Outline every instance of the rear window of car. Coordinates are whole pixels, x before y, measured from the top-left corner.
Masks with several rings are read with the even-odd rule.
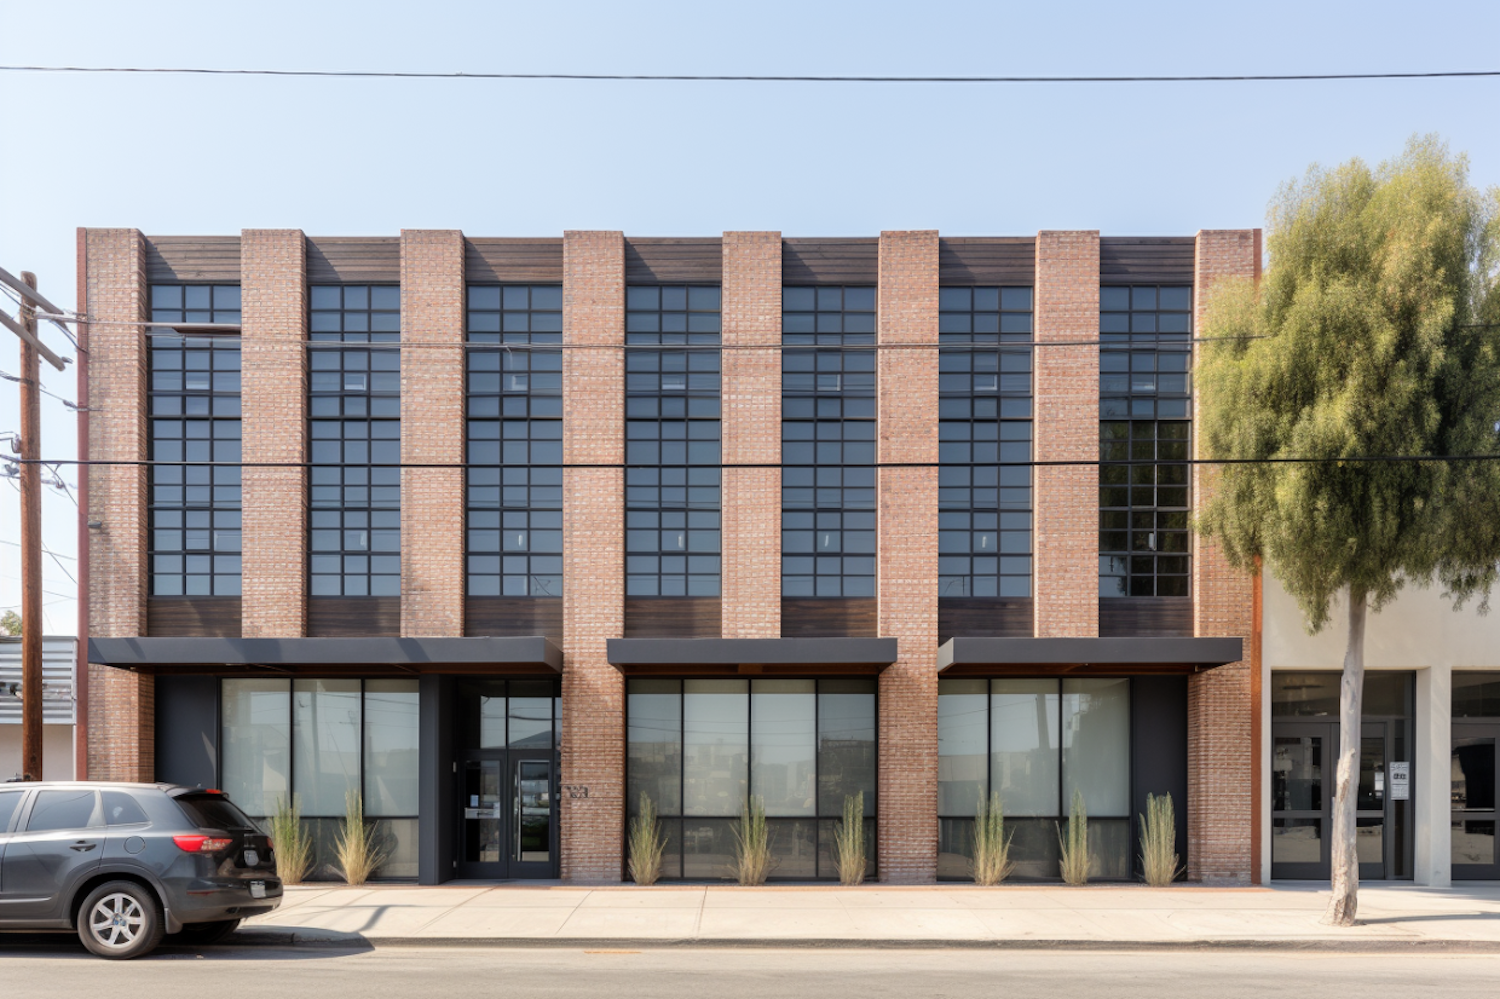
[[[105,821],[109,826],[147,823],[149,819],[137,801],[127,791],[102,791],[102,799]]]
[[[219,829],[253,829],[255,824],[236,806],[222,795],[190,794],[180,796],[175,799],[190,821],[200,828]]]
[[[19,790],[0,791],[0,833],[8,830],[10,822],[20,802],[24,792]]]
[[[91,828],[104,826],[102,813],[97,809],[97,794],[93,789],[81,790],[45,790],[39,791],[27,824],[27,831],[47,831]]]

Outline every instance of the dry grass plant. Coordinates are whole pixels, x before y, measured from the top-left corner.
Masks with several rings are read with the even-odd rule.
[[[1072,885],[1084,885],[1088,880],[1091,860],[1088,849],[1087,814],[1081,790],[1075,789],[1065,836],[1059,829],[1061,875],[1065,883]]]
[[[769,830],[767,826],[763,800],[760,796],[750,796],[743,810],[741,819],[735,826],[736,852],[734,872],[740,886],[763,885],[772,867]]]
[[[306,878],[313,864],[311,840],[301,824],[300,809],[295,800],[284,796],[278,799],[270,823],[270,835],[277,874],[284,884],[299,884]]]
[[[628,839],[629,857],[629,871],[633,882],[643,886],[649,886],[655,883],[661,875],[662,861],[666,843],[655,807],[646,793],[641,792],[638,815],[630,822]]]
[[[1146,814],[1142,816],[1140,840],[1144,879],[1148,885],[1155,887],[1170,886],[1183,871],[1179,856],[1175,851],[1176,839],[1175,813],[1171,795],[1154,796],[1148,793]]]
[[[349,885],[358,885],[366,883],[370,877],[387,859],[383,851],[377,846],[374,830],[364,822],[362,796],[358,790],[350,788],[346,793],[346,814],[343,826],[337,836],[335,851],[340,870]]]
[[[1008,858],[1012,839],[1006,835],[1002,802],[999,792],[992,792],[987,803],[982,796],[978,799],[973,836],[974,855],[971,867],[975,883],[982,886],[992,886],[1000,883],[1014,870],[1014,863]]]
[[[835,841],[836,859],[841,884],[846,886],[859,885],[864,881],[867,869],[867,860],[863,822],[863,791],[853,795],[845,795],[843,818],[835,830]]]

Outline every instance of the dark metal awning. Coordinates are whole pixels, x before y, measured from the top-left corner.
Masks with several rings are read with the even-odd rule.
[[[876,674],[898,659],[896,638],[831,638],[718,639],[712,638],[620,638],[607,640],[607,660],[621,671],[632,675],[817,674]]]
[[[544,637],[473,637],[405,638],[392,637],[312,638],[139,637],[135,638],[90,638],[89,662],[142,672],[252,672],[265,669],[287,673],[452,672],[481,673],[560,672],[563,654]]]
[[[1243,639],[1234,637],[953,638],[939,647],[938,670],[945,675],[991,675],[999,673],[1073,673],[1103,675],[1159,673],[1191,673],[1244,659]]]

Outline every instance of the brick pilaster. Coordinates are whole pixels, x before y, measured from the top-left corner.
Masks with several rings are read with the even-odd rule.
[[[780,636],[780,542],[781,480],[779,467],[740,467],[780,464],[781,387],[780,345],[781,331],[781,238],[779,232],[727,232],[723,234],[722,435],[723,476],[721,498],[722,551],[721,634],[728,638],[774,638]]]
[[[307,459],[307,308],[305,240],[300,230],[243,230],[241,238],[242,306],[242,394],[243,460],[247,463],[304,463]],[[242,474],[243,488],[242,633],[244,637],[298,637],[305,634],[307,583],[307,468],[289,465],[285,467],[246,467]]]
[[[405,467],[401,476],[402,604],[402,635],[416,637],[462,636],[464,632],[464,526],[465,365],[464,361],[465,309],[464,240],[460,231],[403,230],[401,247],[402,340],[415,346],[401,350],[401,455],[405,465],[444,465],[452,467]]]
[[[1097,231],[1042,231],[1037,236],[1035,275],[1035,338],[1039,345],[1050,342],[1083,345],[1039,347],[1034,353],[1034,459],[1038,461],[1080,460],[1094,463],[1099,455],[1099,237]],[[1034,541],[1033,577],[1034,634],[1038,637],[1092,637],[1098,634],[1098,469],[1093,463],[1073,466],[1038,466],[1033,477]]]
[[[880,679],[879,760],[879,873],[884,882],[922,883],[936,880],[937,682],[938,469],[938,401],[939,260],[937,231],[882,232],[879,245],[878,356],[878,461],[882,464],[924,464],[928,467],[881,467],[878,482],[878,634],[898,639],[898,661],[883,672]]]
[[[623,420],[624,240],[619,232],[566,232],[564,239],[564,400],[565,422],[564,469],[564,658],[561,769],[563,785],[588,788],[587,797],[561,796],[561,870],[564,881],[620,881],[624,819],[624,682],[606,658],[606,639],[623,635],[624,613]]]
[[[89,327],[89,458],[100,461],[143,462],[148,456],[147,394],[148,342],[143,326],[129,325],[149,319],[144,237],[135,229],[86,229],[86,312],[104,323]],[[89,630],[93,637],[137,637],[146,633],[148,504],[146,466],[101,464],[90,468],[87,519],[102,526],[89,532]],[[154,780],[154,679],[104,666],[90,666],[87,679],[90,700],[88,774],[93,780]]]
[[[1192,675],[1188,685],[1188,877],[1208,881],[1248,882],[1257,859],[1253,854],[1254,807],[1251,776],[1259,763],[1251,752],[1260,712],[1252,697],[1252,683],[1260,668],[1251,639],[1254,577],[1231,569],[1216,541],[1196,536],[1192,565],[1194,635],[1243,637],[1248,659]],[[1197,234],[1194,291],[1194,331],[1201,330],[1206,307],[1217,284],[1229,279],[1253,280],[1258,274],[1258,239],[1254,230],[1202,231]],[[1197,464],[1191,470],[1194,508],[1199,510],[1213,493],[1218,470]],[[1194,392],[1195,422],[1202,396]],[[1195,344],[1195,362],[1201,344]]]

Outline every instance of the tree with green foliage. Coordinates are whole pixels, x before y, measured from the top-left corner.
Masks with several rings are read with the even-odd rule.
[[[1324,923],[1353,926],[1357,910],[1356,795],[1367,609],[1376,613],[1406,585],[1440,584],[1456,609],[1476,594],[1483,613],[1500,564],[1500,462],[1477,457],[1500,453],[1500,300],[1495,273],[1500,256],[1500,189],[1481,193],[1469,183],[1467,162],[1434,137],[1413,138],[1400,156],[1373,169],[1356,159],[1330,171],[1313,166],[1302,181],[1285,184],[1270,207],[1267,232],[1268,268],[1258,288],[1244,282],[1216,287],[1199,334],[1206,340],[1195,372],[1201,457],[1218,461],[1196,529],[1218,541],[1233,564],[1248,571],[1263,564],[1297,601],[1313,634],[1327,626],[1336,600],[1347,608],[1347,641],[1340,692],[1340,741],[1333,799],[1332,896]]]
[[[19,637],[22,633],[22,620],[19,614],[13,610],[6,610],[0,617],[0,632],[7,636]]]

